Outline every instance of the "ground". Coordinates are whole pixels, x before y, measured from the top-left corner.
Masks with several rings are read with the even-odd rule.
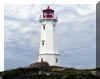
[[[48,63],[46,67],[46,64],[45,66],[40,66],[40,63],[39,64],[40,67],[37,67],[35,62],[35,66],[31,64],[31,68],[30,66],[25,68],[21,68],[10,70],[5,71],[0,73],[0,76],[4,78],[5,79],[100,79],[100,68],[92,69],[86,69],[82,70],[71,68],[64,67],[54,66],[48,66]],[[41,65],[43,65],[42,63]]]

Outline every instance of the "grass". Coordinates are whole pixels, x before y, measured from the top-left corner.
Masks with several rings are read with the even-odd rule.
[[[33,68],[29,69],[31,68],[20,68],[12,70],[5,71],[0,73],[0,76],[6,77],[3,79],[13,79],[17,77],[25,77],[24,79],[27,79],[27,77],[30,79],[100,79],[100,76],[96,76],[96,71],[96,70],[100,71],[100,67],[95,69],[91,69],[79,70],[71,68],[72,69],[66,69],[62,71],[52,71],[53,69],[57,70],[58,69],[63,69],[63,67],[55,66],[52,66],[48,67],[48,69],[46,69],[42,68],[44,69]],[[40,74],[38,73],[43,72]],[[50,73],[49,74],[49,75],[46,74]],[[93,74],[94,72],[95,74]],[[17,78],[19,79],[21,78]]]

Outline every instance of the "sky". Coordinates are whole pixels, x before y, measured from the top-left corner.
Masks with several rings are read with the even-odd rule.
[[[96,8],[95,4],[74,4],[58,5],[54,4],[56,5],[51,4],[50,6],[55,10],[55,14],[58,18],[58,22],[56,25],[56,47],[60,54],[61,54],[59,59],[60,61],[60,66],[68,67],[72,67],[80,69],[91,68],[95,68],[96,66]],[[19,5],[11,4],[6,4],[4,10],[4,27],[5,31],[4,32],[4,42],[5,48],[4,46],[5,54],[5,70],[7,69],[11,69],[16,68],[29,66],[31,64],[37,61],[39,51],[40,33],[40,28],[39,17],[42,13],[42,10],[46,8],[47,8],[48,5],[43,5],[23,4]]]

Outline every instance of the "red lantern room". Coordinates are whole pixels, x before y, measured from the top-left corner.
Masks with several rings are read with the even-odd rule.
[[[43,11],[43,18],[53,18],[54,16],[54,10],[50,9],[49,5],[48,8],[44,10]]]

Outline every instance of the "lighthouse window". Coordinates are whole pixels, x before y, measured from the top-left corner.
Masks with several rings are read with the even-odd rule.
[[[45,40],[42,40],[42,46],[44,46],[44,44]]]
[[[45,30],[45,25],[43,25],[43,29]]]
[[[56,57],[56,62],[57,64],[58,60]]]

